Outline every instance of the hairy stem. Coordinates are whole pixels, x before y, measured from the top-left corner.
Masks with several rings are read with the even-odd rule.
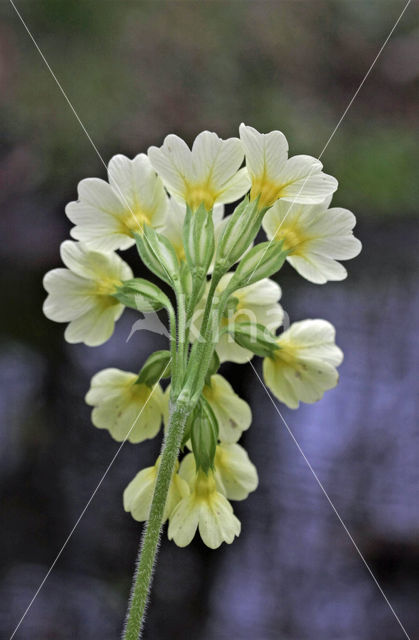
[[[137,568],[134,577],[129,606],[122,640],[139,640],[145,617],[145,610],[151,585],[153,572],[157,551],[167,496],[173,475],[186,422],[192,409],[189,398],[181,394],[171,412],[169,427],[162,450],[162,454],[149,516],[139,551]]]

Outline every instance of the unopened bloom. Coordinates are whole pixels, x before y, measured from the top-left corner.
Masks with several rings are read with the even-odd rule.
[[[282,324],[283,316],[283,310],[278,301],[281,296],[281,290],[278,284],[271,280],[266,278],[255,283],[237,290],[230,299],[221,321],[219,338],[216,349],[221,362],[228,361],[239,363],[247,362],[253,355],[251,351],[236,344],[230,334],[222,331],[241,323],[258,323],[272,331],[276,329]],[[205,295],[197,307],[191,329],[191,340],[199,339],[199,331],[203,308],[207,297]],[[216,295],[221,296],[234,274],[228,273],[221,278],[216,290]]]
[[[57,322],[70,322],[65,332],[65,339],[71,343],[83,342],[90,347],[102,344],[112,335],[115,323],[125,308],[112,295],[124,280],[130,279],[133,275],[130,267],[115,253],[103,253],[89,250],[86,245],[66,240],[61,246],[60,252],[62,260],[68,268],[53,269],[46,274],[43,281],[44,287],[49,294],[44,302],[43,311],[48,318]]]
[[[322,320],[307,320],[294,323],[278,337],[277,343],[279,347],[272,358],[265,358],[263,364],[263,371],[265,382],[279,400],[291,408],[297,408],[300,401],[307,403],[313,403],[321,399],[325,391],[334,387],[338,381],[338,374],[336,367],[340,365],[343,359],[342,351],[335,345],[335,329],[329,322]]]
[[[78,186],[78,200],[68,204],[65,210],[68,217],[76,226],[71,230],[72,237],[86,243],[93,249],[105,251],[119,249],[127,249],[135,243],[133,233],[142,233],[143,224],[159,228],[164,222],[167,209],[167,198],[161,180],[156,174],[147,156],[143,153],[138,155],[132,160],[122,155],[116,155],[110,161],[108,167],[109,182],[95,178],[88,178],[81,181]]]
[[[251,409],[247,403],[235,393],[232,387],[224,377],[218,374],[213,374],[210,379],[210,384],[206,384],[203,389],[203,394],[210,405],[217,419],[219,428],[219,437],[223,442],[230,443],[234,443],[238,441],[244,431],[248,429],[251,423],[252,417]]]
[[[336,207],[328,209],[330,197],[322,203],[314,205],[292,204],[278,200],[266,214],[263,221],[263,227],[269,239],[278,242],[283,242],[283,248],[290,252],[287,259],[300,275],[312,282],[322,284],[330,280],[343,280],[347,275],[347,270],[336,260],[345,260],[353,258],[358,255],[362,247],[361,243],[353,234],[353,229],[356,223],[356,217],[348,210]]]
[[[172,134],[166,137],[163,144],[160,148],[153,146],[148,149],[148,155],[153,166],[160,176],[169,193],[178,200],[186,203],[195,211],[202,203],[209,211],[216,203],[228,203],[233,202],[243,196],[250,189],[250,182],[246,168],[239,169],[244,157],[242,145],[239,139],[233,137],[223,141],[216,133],[205,131],[197,136],[190,150],[187,144],[179,137]]]
[[[229,500],[245,500],[251,492],[255,491],[258,485],[258,476],[256,468],[250,460],[246,451],[243,447],[237,444],[231,444],[222,442],[217,445],[214,462],[214,476],[216,481],[217,489]],[[179,473],[191,486],[193,482],[196,472],[196,466],[193,453],[189,453],[182,461]]]
[[[91,418],[95,427],[102,429],[107,429],[112,437],[118,441],[128,440],[133,443],[138,443],[155,436],[160,429],[162,418],[162,409],[163,391],[158,383],[151,387],[143,383],[136,383],[138,376],[134,373],[124,371],[114,368],[108,368],[97,373],[91,380],[91,386],[85,398],[86,403],[94,407]]]
[[[148,519],[155,486],[160,462],[160,456],[154,466],[143,469],[134,477],[124,490],[123,497],[124,508],[126,512],[131,512],[132,517],[137,521],[142,522]],[[169,517],[180,500],[189,494],[189,488],[188,483],[175,472],[171,481],[168,493],[163,518],[163,523]]]
[[[216,482],[213,472],[209,471],[208,475],[199,469],[191,483],[191,493],[178,503],[170,517],[168,533],[169,539],[173,539],[176,544],[181,547],[187,546],[192,540],[198,528],[203,542],[212,549],[218,548],[224,542],[231,544],[236,536],[240,534],[241,526],[240,522],[234,514],[231,505],[224,495],[217,490]]]
[[[169,198],[169,203],[168,210],[164,225],[160,232],[169,239],[173,247],[180,262],[186,260],[183,238],[183,226],[186,214],[186,204],[177,201],[173,198]],[[223,219],[224,205],[215,205],[213,209],[213,219],[215,230],[215,235]]]
[[[298,155],[288,159],[288,143],[283,133],[277,130],[263,135],[255,129],[242,123],[240,127],[240,136],[245,150],[246,164],[252,183],[250,194],[251,201],[259,196],[259,205],[269,207],[280,198],[289,202],[308,203],[319,203],[336,190],[338,185],[337,180],[331,176],[322,172],[322,163],[316,158],[306,155]]]

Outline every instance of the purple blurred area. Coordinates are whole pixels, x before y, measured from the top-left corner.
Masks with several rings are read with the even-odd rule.
[[[419,10],[413,2],[322,158],[326,171],[338,177],[341,186],[333,202],[354,210],[364,248],[360,258],[348,263],[349,279],[319,287],[303,281],[287,265],[281,272],[282,302],[292,321],[320,317],[332,321],[345,354],[339,386],[315,405],[280,412],[409,634],[410,640],[419,640],[418,371],[419,342],[418,147]],[[235,135],[241,120],[265,132],[278,127],[286,133],[293,153],[319,154],[403,7],[402,1],[315,0],[242,2],[230,1],[105,2],[66,0],[27,0],[15,3],[104,158],[118,152],[132,156],[174,131],[190,142],[201,129],[215,130],[224,137]],[[88,176],[104,177],[104,169],[8,2],[0,7],[0,112],[5,131],[0,143],[0,279],[3,303],[0,318],[0,453],[1,505],[0,636],[9,638],[119,447],[107,434],[93,428],[83,399],[93,373],[110,365],[136,372],[151,350],[165,348],[165,338],[140,331],[125,343],[136,313],[125,312],[111,340],[99,349],[65,344],[62,327],[42,316],[42,274],[59,263],[59,245],[69,234],[63,206],[76,195],[77,181]],[[224,364],[223,373],[252,406],[254,421],[242,441],[259,471],[260,487],[245,502],[233,504],[243,530],[236,543],[211,552],[198,539],[182,550],[163,537],[145,639],[256,640],[403,640],[404,634],[251,367]],[[122,490],[140,468],[153,464],[161,443],[158,439],[140,446],[126,445],[115,461],[15,636],[17,640],[113,639],[120,636],[141,527],[122,511]],[[137,275],[146,275],[134,250],[125,254]]]

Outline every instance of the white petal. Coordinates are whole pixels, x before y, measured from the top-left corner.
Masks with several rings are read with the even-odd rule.
[[[206,501],[202,505],[199,517],[199,530],[202,540],[209,548],[216,549],[224,542],[229,544],[233,542],[234,538],[240,534],[241,526],[240,521],[234,516],[232,508],[230,504],[225,497],[218,493],[212,498],[210,505]]]
[[[124,211],[126,207],[124,204],[108,183],[103,180],[96,178],[87,178],[79,182],[78,189],[79,200],[86,205],[90,205],[91,207],[104,212],[115,215],[121,215]]]
[[[303,256],[294,255],[287,258],[287,260],[296,270],[300,275],[311,282],[318,284],[323,284],[330,280],[335,281],[344,280],[347,276],[347,270],[341,264],[330,258],[313,253],[309,253]]]
[[[133,518],[140,522],[146,521],[148,518],[155,485],[156,475],[156,471],[155,467],[149,467],[140,471],[126,487],[123,494],[123,500],[124,510],[131,513]]]
[[[256,468],[251,462],[245,449],[237,444],[220,443],[217,447],[215,462],[216,471],[215,473],[216,481],[219,481],[223,494],[230,500],[243,500],[247,498],[250,492],[254,491],[258,485],[258,477]]]
[[[199,505],[197,505],[193,495],[181,500],[175,508],[170,518],[168,533],[169,540],[173,540],[180,547],[185,547],[191,542],[196,532],[198,525],[200,512]]]
[[[120,396],[129,387],[135,382],[138,376],[136,374],[115,368],[107,368],[96,373],[91,380],[91,385],[89,390],[85,397],[86,404],[94,405],[105,402],[114,397]]]
[[[245,167],[237,172],[223,187],[217,198],[217,202],[227,204],[236,201],[246,194],[250,190],[251,183],[247,168]]]
[[[44,277],[43,283],[44,287],[49,294],[44,303],[43,309],[44,313],[48,318],[57,322],[67,322],[73,320],[87,312],[95,306],[95,302],[92,298],[92,283],[89,281],[76,275],[67,269],[60,268],[49,271]]]
[[[226,379],[220,375],[216,374],[211,377],[211,386],[204,387],[203,393],[211,406],[216,416],[219,427],[219,436],[222,441],[232,443],[237,442],[244,431],[248,429],[252,420],[252,414],[249,405],[235,393],[233,389]]]
[[[271,279],[265,278],[258,282],[242,288],[242,289],[236,293],[240,300],[240,304],[244,306],[249,305],[249,306],[260,305],[264,306],[277,303],[281,297],[282,293],[279,285]]]
[[[288,157],[288,143],[283,133],[279,131],[273,131],[267,134],[262,134],[252,127],[247,126],[242,123],[239,129],[246,156],[246,164],[253,176],[258,177],[265,173],[271,178],[275,178],[282,168]]]
[[[70,343],[76,343],[83,342],[89,346],[97,346],[107,341],[113,333],[116,316],[121,313],[124,307],[119,304],[104,308],[100,303],[80,317],[70,322],[65,332],[65,339]]]
[[[243,348],[235,343],[231,336],[223,334],[220,338],[216,348],[217,353],[220,359],[220,362],[224,362],[228,361],[238,363],[246,363],[252,359],[254,354],[249,350]]]
[[[185,195],[186,186],[184,181],[189,181],[193,175],[192,162],[192,155],[190,150],[184,141],[179,137],[173,134],[169,134],[165,139],[163,145],[159,148],[153,146],[148,149],[148,156],[154,168],[160,176],[163,182],[171,194],[181,198]]]
[[[194,179],[197,183],[206,182],[210,179],[212,187],[217,191],[222,189],[225,184],[235,175],[243,161],[244,153],[242,145],[239,139],[235,138],[223,140],[214,132],[204,131],[197,136],[192,147],[192,153],[194,173]]]
[[[293,388],[285,378],[283,375],[283,368],[273,359],[269,358],[265,358],[263,362],[263,376],[266,384],[276,397],[290,408],[294,409],[299,407],[299,401]]]
[[[310,156],[300,155],[291,158],[287,161],[280,175],[280,181],[284,186],[281,193],[281,197],[287,201],[311,204],[322,203],[332,193],[337,189],[338,184],[336,179],[329,175],[325,174],[321,171],[322,165],[320,161]]]

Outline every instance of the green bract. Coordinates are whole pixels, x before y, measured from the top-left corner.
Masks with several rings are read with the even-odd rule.
[[[145,313],[153,311],[158,311],[164,308],[169,308],[171,304],[167,296],[161,290],[158,286],[142,278],[133,278],[133,279],[125,281],[118,287],[114,296],[118,301],[126,306],[141,312]]]

